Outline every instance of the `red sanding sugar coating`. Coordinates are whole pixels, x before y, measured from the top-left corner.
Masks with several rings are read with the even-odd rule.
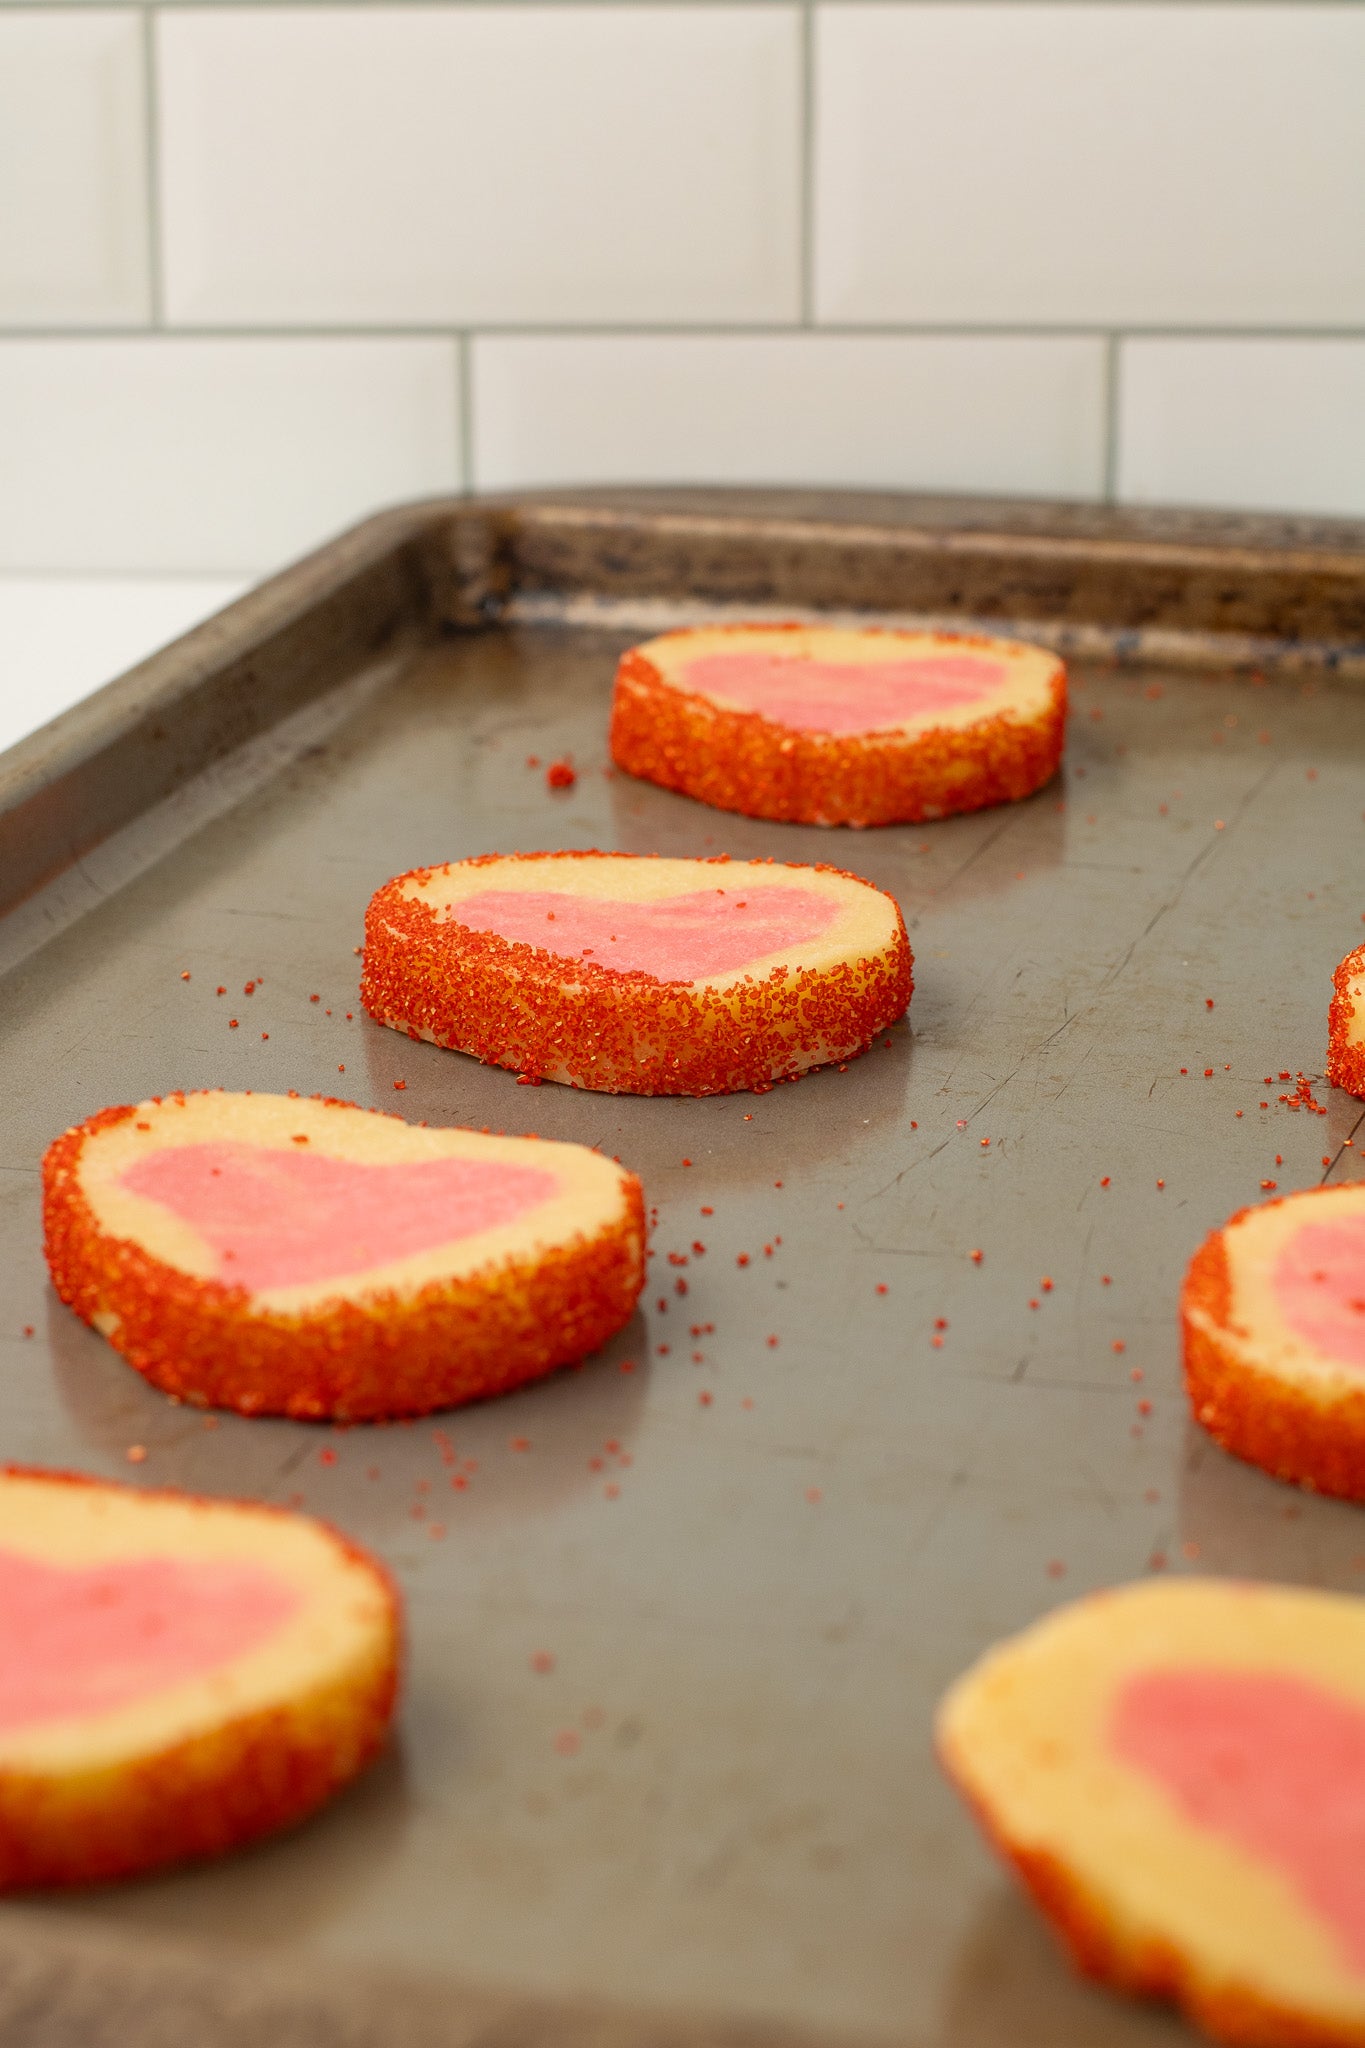
[[[682,664],[681,675],[688,688],[720,697],[797,730],[833,734],[872,733],[927,714],[976,703],[999,687],[1009,674],[1006,664],[975,655],[950,653],[878,663],[823,661],[755,651],[710,654]]]
[[[815,1065],[852,1058],[904,1012],[913,991],[912,956],[898,909],[893,940],[882,953],[816,970],[774,967],[761,979],[745,977],[722,988],[613,969],[581,955],[571,963],[545,946],[476,929],[404,892],[403,885],[448,869],[397,877],[375,893],[367,912],[361,997],[369,1014],[416,1037],[525,1074],[594,1089],[648,1095],[706,1095],[743,1090],[763,1091]],[[696,865],[717,872],[717,888],[735,889],[747,866],[721,858]],[[508,857],[570,863],[604,858],[590,851]],[[463,867],[505,858],[486,856]],[[823,865],[815,872],[843,874]]]
[[[1328,1222],[1306,1224],[1285,1246],[1275,1266],[1274,1284],[1281,1311],[1292,1329],[1329,1355],[1358,1368],[1365,1368],[1365,1214],[1353,1214]]]
[[[617,767],[721,809],[778,821],[861,826],[926,821],[1026,797],[1055,775],[1062,756],[1067,698],[1065,668],[1058,659],[1039,710],[1022,717],[1003,709],[961,723],[929,725],[908,733],[886,728],[927,710],[950,712],[991,689],[986,672],[1000,667],[1000,644],[985,636],[939,635],[937,652],[902,664],[819,664],[821,674],[804,683],[787,673],[799,664],[757,652],[703,655],[692,666],[708,687],[741,703],[720,703],[701,689],[670,681],[640,649],[627,650],[618,667],[611,723],[611,752]],[[844,666],[857,673],[857,694],[844,706]],[[711,665],[738,661],[756,664],[748,671]],[[912,690],[908,673],[931,661]],[[883,723],[880,732],[866,729],[873,716]],[[762,631],[805,631],[796,624]],[[916,690],[919,705],[906,711]]]
[[[819,938],[837,919],[840,906],[823,895],[797,888],[768,887],[746,893],[742,884],[729,889],[719,887],[645,903],[582,897],[562,892],[483,891],[459,900],[457,923],[572,959],[590,957],[613,972],[642,972],[659,980],[687,982],[737,971],[757,958]]]
[[[1148,1671],[1129,1680],[1115,1702],[1110,1737],[1115,1754],[1153,1779],[1176,1800],[1187,1820],[1275,1867],[1334,1932],[1348,1967],[1365,1975],[1365,1710],[1300,1677],[1277,1671],[1176,1668]]]
[[[643,1281],[644,1199],[638,1179],[626,1177],[621,1220],[597,1232],[405,1291],[371,1288],[294,1312],[264,1308],[245,1286],[193,1275],[100,1228],[79,1180],[82,1149],[98,1131],[137,1115],[132,1106],[105,1109],[55,1140],[43,1162],[45,1252],[58,1296],[88,1323],[96,1320],[128,1362],[167,1393],[192,1404],[308,1419],[361,1420],[416,1414],[496,1395],[594,1353],[630,1319]],[[326,1108],[351,1109],[355,1106],[314,1097]]]
[[[498,1161],[464,1158],[378,1164],[226,1141],[161,1148],[134,1162],[120,1177],[123,1186],[164,1206],[193,1227],[219,1254],[218,1278],[254,1291],[316,1282],[381,1266],[511,1221],[556,1194],[558,1182],[551,1173]]]
[[[84,1567],[58,1566],[14,1550],[0,1549],[0,1642],[11,1647],[0,1659],[0,1732],[55,1719],[105,1713],[215,1669],[259,1646],[299,1610],[299,1594],[284,1580],[261,1565],[243,1560],[150,1556],[119,1559]]]
[[[1334,994],[1330,1009],[1327,1078],[1332,1084],[1360,1097],[1365,1097],[1365,1042],[1355,1042],[1351,1034],[1359,1030],[1362,1012],[1365,1008],[1365,992],[1353,996],[1353,984],[1365,982],[1365,944],[1356,949],[1341,962],[1334,975]]]

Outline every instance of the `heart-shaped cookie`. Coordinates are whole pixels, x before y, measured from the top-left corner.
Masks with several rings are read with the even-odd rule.
[[[990,1651],[949,1690],[936,1719],[939,1751],[948,1772],[1086,1972],[1127,1990],[1175,1998],[1214,2036],[1240,2043],[1342,2044],[1365,2039],[1365,1601],[1344,1596],[1245,1581],[1170,1577],[1105,1591],[1059,1609]]]
[[[101,1881],[234,1847],[299,1820],[362,1770],[382,1744],[392,1714],[398,1678],[400,1619],[397,1595],[382,1567],[321,1523],[273,1509],[10,1468],[0,1474],[0,1890]]]
[[[1358,1183],[1306,1191],[1241,1211],[1207,1239],[1190,1264],[1181,1296],[1185,1381],[1194,1416],[1227,1449],[1279,1477],[1347,1498],[1365,1499],[1365,1185]]]
[[[372,1015],[396,1029],[541,1079],[610,1092],[701,1095],[767,1087],[820,1065],[848,1060],[902,1014],[912,990],[912,958],[895,900],[860,878],[831,868],[748,861],[670,859],[597,852],[486,856],[399,876],[377,892],[368,909],[361,997]]]
[[[615,1162],[581,1146],[413,1125],[331,1100],[207,1091],[104,1111],[55,1141],[44,1163],[45,1249],[58,1293],[152,1381],[183,1400],[258,1412],[354,1420],[417,1413],[501,1391],[594,1352],[630,1318],[644,1278],[643,1200],[638,1181]]]
[[[1027,796],[1056,773],[1063,745],[1067,682],[1062,661],[1039,647],[974,635],[778,624],[685,629],[665,634],[626,651],[617,670],[611,725],[612,759],[626,771],[727,810],[778,820],[862,826],[931,819]]]

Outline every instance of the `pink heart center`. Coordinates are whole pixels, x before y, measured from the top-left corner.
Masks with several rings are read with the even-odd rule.
[[[483,891],[460,900],[449,913],[461,925],[620,972],[643,972],[664,981],[689,982],[734,971],[755,960],[799,946],[824,934],[840,915],[840,904],[822,894],[801,887],[732,885],[649,902],[612,901],[560,892]]]
[[[1305,1224],[1285,1246],[1276,1264],[1273,1285],[1283,1316],[1293,1330],[1332,1357],[1365,1369],[1365,1215],[1357,1214],[1335,1220]]]
[[[219,1279],[255,1291],[322,1281],[375,1268],[513,1221],[558,1193],[558,1178],[543,1169],[478,1158],[448,1158],[405,1163],[371,1164],[340,1159],[302,1145],[290,1151],[227,1141],[161,1148],[136,1161],[121,1177],[124,1187],[169,1209],[196,1230],[219,1255]]]
[[[1308,1905],[1332,1926],[1351,1968],[1365,1974],[1365,1711],[1315,1684],[1281,1672],[1194,1667],[1150,1670],[1129,1680],[1116,1702],[1110,1733],[1113,1747],[1122,1760],[1152,1777],[1171,1795],[1189,1822],[1278,1867]]]
[[[188,1560],[154,1556],[121,1559],[86,1568],[58,1568],[20,1552],[0,1549],[0,1730],[11,1730],[70,1716],[89,1716],[116,1709],[218,1668],[258,1646],[297,1613],[301,1596],[279,1576],[259,1564],[227,1559]]]
[[[1009,677],[1006,663],[966,653],[928,655],[874,663],[809,660],[768,652],[750,651],[704,655],[693,660],[680,671],[684,687],[726,700],[795,730],[834,734],[878,731],[937,712],[973,704],[997,690]]]

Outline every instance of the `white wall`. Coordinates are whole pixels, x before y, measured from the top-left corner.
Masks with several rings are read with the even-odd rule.
[[[382,501],[445,489],[601,480],[865,483],[1365,514],[1365,5],[1270,0],[539,0],[101,5],[0,3],[0,570],[236,572],[270,567]]]

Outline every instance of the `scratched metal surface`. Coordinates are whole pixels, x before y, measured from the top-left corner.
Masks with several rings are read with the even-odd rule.
[[[369,1960],[495,1982],[857,2028],[936,2048],[1151,2048],[1183,2038],[1178,2023],[1072,1981],[934,1770],[928,1725],[940,1689],[983,1647],[1068,1596],[1143,1573],[1149,1563],[1365,1587],[1365,1520],[1353,1508],[1297,1495],[1219,1455],[1185,1418],[1172,1309],[1183,1264],[1204,1231],[1261,1191],[1357,1174],[1360,1104],[1321,1089],[1326,1117],[1280,1107],[1280,1069],[1321,1074],[1330,967],[1361,933],[1365,694],[1323,685],[1081,673],[1065,778],[1028,804],[924,828],[834,834],[735,820],[605,772],[604,709],[619,635],[547,629],[466,638],[349,705],[339,727],[0,982],[0,1360],[4,1454],[150,1482],[301,1502],[336,1519],[393,1564],[411,1603],[412,1664],[398,1747],[367,1782],[298,1834],[217,1866],[70,1902],[65,1911],[111,1925],[225,1934],[298,1958]],[[339,1091],[388,1110],[598,1143],[640,1170],[660,1214],[645,1311],[603,1358],[503,1402],[407,1427],[345,1432],[195,1415],[167,1404],[54,1301],[40,1260],[36,1170],[45,1141],[84,1112],[147,1092],[210,1084]],[[361,910],[372,887],[400,868],[480,851],[561,845],[839,860],[896,894],[918,957],[910,1021],[862,1061],[756,1098],[640,1102],[539,1088],[353,1019]],[[582,773],[573,793],[551,797],[527,760],[572,752]]]

